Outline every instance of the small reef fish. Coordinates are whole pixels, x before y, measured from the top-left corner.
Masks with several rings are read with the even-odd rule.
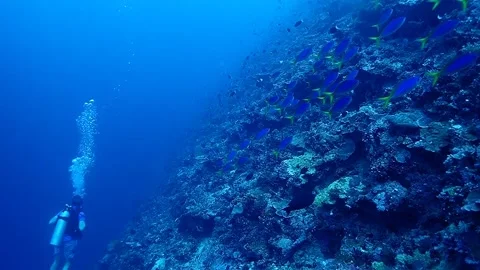
[[[458,25],[459,21],[457,20],[449,20],[440,24],[429,36],[415,40],[421,43],[421,49],[424,49],[429,39],[433,39],[441,37],[449,33],[450,32]]]
[[[327,76],[322,86],[324,90],[325,89],[328,88],[330,85],[336,81],[339,75],[340,74],[336,71],[331,71]]]
[[[280,99],[281,98],[277,95],[272,97],[270,97],[267,101],[266,100],[267,104],[272,105],[276,104]]]
[[[296,110],[294,115],[288,116],[285,117],[285,118],[290,120],[291,123],[293,123],[296,116],[297,118],[301,117],[311,106],[312,105],[308,102],[304,102],[300,104]]]
[[[343,59],[340,62],[336,63],[339,69],[346,63],[352,59],[358,52],[359,51],[359,47],[355,46],[356,47],[351,47],[346,51],[344,57],[343,55]]]
[[[293,90],[297,85],[297,81],[295,80],[287,84],[287,90]]]
[[[448,63],[441,71],[436,72],[428,73],[429,76],[433,77],[433,81],[432,85],[434,86],[442,75],[447,75],[452,74],[459,71],[471,66],[475,64],[479,56],[478,54],[474,53],[469,53],[461,56]]]
[[[327,43],[322,47],[320,55],[322,57],[326,56],[332,49],[335,45],[335,42],[333,41],[331,41]]]
[[[243,156],[239,158],[238,163],[239,165],[243,165],[247,163],[249,159],[247,156]]]
[[[287,94],[287,98],[286,96],[285,98],[280,105],[280,109],[282,108],[286,108],[290,106],[294,99],[294,97],[293,92],[292,94],[291,92]]]
[[[307,102],[303,102],[305,103],[300,104],[295,113],[295,115],[296,117],[300,117],[302,115],[310,108],[311,104]]]
[[[229,162],[227,163],[226,163],[222,170],[224,171],[222,172],[227,172],[232,170],[234,169],[233,162]]]
[[[295,64],[302,61],[306,60],[313,52],[313,47],[307,47],[299,53],[295,59],[294,64]]]
[[[343,112],[350,104],[352,101],[352,97],[350,96],[346,96],[337,100],[330,110],[326,112],[323,112],[330,118],[332,118],[333,113],[334,114]]]
[[[227,161],[232,161],[235,157],[237,153],[235,150],[232,150],[227,157]]]
[[[333,102],[334,94],[339,95],[339,94],[343,94],[349,92],[353,90],[359,85],[359,81],[357,80],[346,80],[341,82],[340,82],[338,86],[335,88],[333,92],[324,92],[324,95],[328,96],[330,100],[330,104],[331,103]]]
[[[290,136],[285,138],[280,142],[278,149],[279,150],[274,150],[273,153],[276,158],[278,158],[279,152],[283,150],[292,142],[293,138],[294,137]]]
[[[294,98],[291,103],[291,106],[296,106],[299,102],[301,100],[297,99]]]
[[[309,102],[312,100],[317,99],[319,98],[320,94],[320,92],[318,91],[313,90],[309,98],[303,99],[304,101]]]
[[[224,160],[220,159],[216,161],[215,164],[216,169],[221,170],[223,166],[223,161]]]
[[[432,11],[433,10],[434,10],[438,7],[441,2],[441,0],[428,0],[428,2],[433,3]]]
[[[336,82],[332,84],[332,85],[327,88],[326,92],[334,92],[335,90],[341,82],[344,82],[342,81],[336,81]]]
[[[313,82],[314,83],[320,82],[321,78],[319,74],[317,73],[313,73],[315,74],[308,74],[305,76],[305,80],[307,85],[307,88],[311,86],[309,85]]]
[[[342,40],[340,44],[337,47],[334,52],[334,54],[337,59],[341,59],[343,55],[348,47],[351,39],[347,38],[343,40]]]
[[[433,10],[434,10],[439,6],[442,1],[443,0],[429,0],[427,1],[433,3],[432,11]],[[457,0],[457,2],[460,2],[462,6],[462,10],[465,11],[467,9],[468,1],[469,0]]]
[[[294,137],[290,136],[282,140],[279,146],[279,150],[283,150],[292,142],[293,138]]]
[[[332,71],[328,73],[321,87],[321,88],[314,89],[314,91],[318,91],[325,90],[334,83],[337,79],[339,75],[340,74],[336,71]]]
[[[340,94],[343,93],[348,92],[355,89],[359,84],[359,81],[357,80],[345,80],[340,83],[334,91],[334,93]]]
[[[245,149],[249,146],[251,141],[247,139],[245,139],[240,145],[240,150],[244,150]]]
[[[272,114],[281,113],[281,108],[275,107],[271,107],[270,109],[269,107],[266,114]]]
[[[358,52],[359,51],[359,47],[357,46],[353,46],[355,47],[350,47],[346,52],[343,58],[342,62],[345,63],[352,59]]]
[[[375,28],[376,28],[379,33],[380,29],[380,25],[381,26],[387,22],[390,18],[393,12],[393,9],[389,8],[390,9],[387,9],[382,12],[378,23],[374,25],[371,26]]]
[[[324,60],[322,59],[323,60],[319,60],[314,63],[313,68],[313,72],[317,72],[317,71],[321,70],[324,65]]]
[[[345,78],[345,80],[352,80],[356,79],[356,77],[358,74],[359,70],[355,69],[351,71]]]
[[[409,78],[402,81],[394,88],[388,96],[378,99],[384,102],[384,107],[386,107],[390,102],[390,100],[401,96],[409,92],[415,88],[421,80],[421,76],[416,76]]]
[[[387,25],[382,31],[378,37],[370,37],[370,39],[376,41],[377,45],[379,45],[382,38],[388,37],[396,32],[402,27],[406,20],[406,17],[399,17],[395,19],[394,19],[387,24]]]
[[[265,128],[263,129],[258,133],[257,134],[255,137],[256,141],[257,140],[264,138],[270,131],[270,128]]]

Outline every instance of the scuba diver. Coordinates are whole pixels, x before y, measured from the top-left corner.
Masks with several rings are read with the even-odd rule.
[[[62,250],[65,261],[65,263],[62,269],[64,270],[68,270],[75,253],[78,242],[82,237],[82,233],[86,227],[85,218],[85,214],[83,211],[83,201],[82,197],[74,194],[71,205],[66,204],[64,209],[52,218],[50,219],[49,224],[56,224],[50,243],[50,244],[54,246],[54,261],[49,270],[57,270],[61,259]]]

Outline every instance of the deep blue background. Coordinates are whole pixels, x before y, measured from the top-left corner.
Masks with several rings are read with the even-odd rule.
[[[1,232],[0,269],[47,269],[52,259],[52,250],[48,243],[52,228],[46,223],[70,198],[72,190],[68,168],[76,155],[79,139],[75,121],[85,101],[94,98],[98,107],[98,129],[95,166],[86,178],[86,198],[87,230],[81,244],[73,269],[92,269],[109,241],[118,237],[142,200],[147,199],[165,178],[165,171],[174,155],[183,149],[186,132],[201,124],[201,116],[218,92],[226,91],[226,73],[235,74],[247,54],[262,42],[262,36],[257,33],[268,34],[270,23],[287,11],[278,7],[278,0],[272,0],[224,1],[168,1],[24,1],[4,1],[0,9],[0,149],[1,153],[0,174]]]

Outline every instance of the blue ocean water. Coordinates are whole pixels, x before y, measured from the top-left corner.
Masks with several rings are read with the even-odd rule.
[[[0,12],[0,112],[1,132],[0,197],[2,207],[0,269],[47,269],[52,260],[52,248],[48,245],[52,230],[48,223],[49,219],[71,200],[72,188],[68,169],[77,153],[80,136],[74,119],[81,113],[83,102],[94,99],[98,112],[97,133],[95,137],[95,163],[85,178],[87,228],[72,269],[92,269],[110,240],[118,236],[141,202],[149,197],[155,188],[160,188],[165,175],[175,158],[185,146],[185,139],[194,128],[201,125],[203,116],[212,102],[217,102],[217,94],[227,90],[228,76],[237,72],[246,55],[264,41],[263,36],[268,33],[271,23],[288,13],[288,3],[279,9],[277,0],[254,1],[188,1],[97,1],[10,1],[3,3]]]

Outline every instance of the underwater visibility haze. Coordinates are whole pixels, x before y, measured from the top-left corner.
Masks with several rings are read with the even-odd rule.
[[[89,1],[8,2],[0,9],[1,60],[0,65],[1,180],[2,232],[0,269],[97,269],[101,270],[230,269],[395,269],[480,269],[480,84],[480,1],[456,0],[354,0],[130,1]]]
[[[192,129],[202,124],[201,115],[211,103],[217,104],[217,94],[226,91],[224,85],[229,80],[227,74],[239,70],[242,60],[256,45],[261,37],[254,32],[264,33],[273,18],[281,15],[270,2],[234,1],[226,7],[219,1],[209,1],[205,4],[188,1],[163,2],[145,1],[134,3],[130,1],[10,1],[2,4],[0,23],[2,60],[0,64],[2,139],[0,143],[3,158],[1,173],[2,229],[3,233],[1,269],[47,269],[53,260],[53,248],[48,244],[54,228],[47,221],[66,204],[70,203],[73,190],[71,178],[75,175],[69,172],[73,159],[79,156],[82,135],[75,122],[83,110],[83,104],[93,98],[97,114],[95,134],[89,134],[95,141],[93,149],[94,161],[86,173],[84,181],[85,191],[86,232],[78,247],[72,269],[92,269],[109,242],[118,236],[143,200],[152,195],[152,190],[165,182],[167,172],[186,146],[185,140]]]

